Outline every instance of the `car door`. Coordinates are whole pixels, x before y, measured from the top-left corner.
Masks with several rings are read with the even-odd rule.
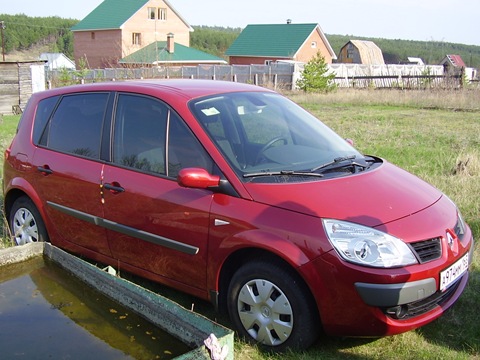
[[[199,166],[211,169],[213,163],[184,123],[167,105],[156,99],[133,94],[119,94],[117,104],[114,126],[112,165],[106,165],[103,176],[105,220],[109,228],[109,243],[114,257],[122,262],[164,277],[166,282],[172,284],[179,283],[201,289],[205,287],[205,280],[207,258],[209,211],[213,195],[210,191],[181,188],[176,181],[176,176],[180,168],[187,166]]]
[[[32,162],[34,167],[37,171],[34,177],[35,188],[44,202],[45,209],[51,224],[50,231],[55,233],[50,234],[52,241],[69,242],[110,257],[110,252],[106,235],[106,230],[95,225],[97,219],[103,217],[99,184],[103,165],[100,161],[100,150],[103,122],[109,98],[109,92],[100,93],[81,93],[64,96],[60,99],[55,111],[51,117],[44,116],[41,103],[37,110],[36,124],[34,128],[34,142],[39,146],[35,152]]]

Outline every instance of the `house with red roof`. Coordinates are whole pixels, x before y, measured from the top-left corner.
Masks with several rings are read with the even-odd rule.
[[[466,66],[463,60],[460,55],[446,55],[445,57],[440,63],[444,68],[444,73],[447,74],[458,74],[465,70]]]

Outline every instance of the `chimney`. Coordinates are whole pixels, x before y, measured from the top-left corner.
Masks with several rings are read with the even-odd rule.
[[[167,33],[167,51],[170,53],[174,53],[174,35],[173,33],[169,33],[168,35]]]

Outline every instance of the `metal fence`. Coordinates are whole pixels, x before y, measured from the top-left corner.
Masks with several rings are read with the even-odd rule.
[[[303,70],[303,64],[278,62],[267,65],[209,65],[187,66],[172,66],[133,68],[119,68],[99,69],[82,71],[54,70],[46,70],[46,77],[49,87],[62,86],[62,81],[79,82],[93,82],[122,80],[180,78],[222,80],[253,84],[278,89],[294,90]],[[334,82],[340,88],[390,88],[413,89],[440,88],[457,88],[463,86],[465,80],[462,74],[457,73],[445,75],[443,66],[389,65],[332,64],[328,66],[330,72],[335,74]]]
[[[123,80],[146,79],[182,78],[201,79],[207,79],[232,81],[276,88],[278,87],[290,89],[294,86],[295,65],[288,63],[276,63],[268,65],[209,65],[187,66],[171,66],[155,67],[133,68],[116,68],[88,70],[83,72],[62,70],[47,70],[46,77],[47,81],[54,84],[61,81],[70,79],[75,81],[94,82]]]

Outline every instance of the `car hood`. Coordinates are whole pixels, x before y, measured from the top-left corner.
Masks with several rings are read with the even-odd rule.
[[[331,179],[324,179],[301,182],[267,184],[263,183],[246,183],[245,187],[252,197],[254,201],[277,207],[318,217],[345,220],[373,227],[393,221],[413,214],[429,207],[442,197],[441,192],[417,177],[385,161],[378,168],[353,175]]]

